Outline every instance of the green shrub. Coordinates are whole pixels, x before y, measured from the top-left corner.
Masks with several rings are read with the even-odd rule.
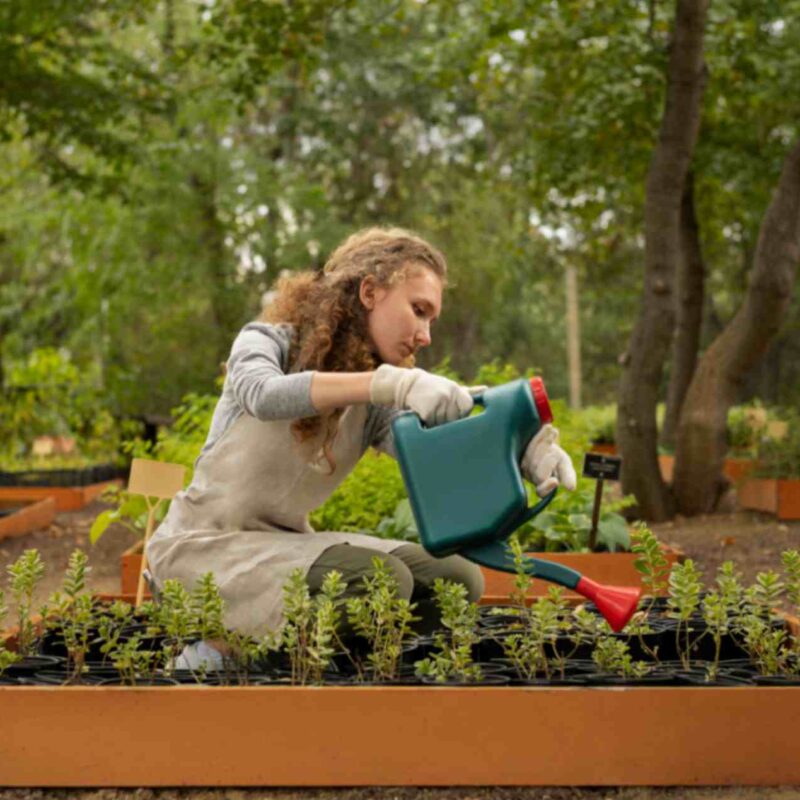
[[[62,467],[79,467],[104,461],[118,461],[122,438],[131,433],[131,424],[121,425],[116,422],[108,405],[97,365],[77,366],[67,352],[53,348],[42,348],[33,351],[25,360],[8,362],[5,384],[0,402],[0,468],[9,471]],[[51,461],[45,458],[35,458],[31,452],[35,437],[49,435],[71,437],[76,440],[76,451],[68,457]]]
[[[773,439],[766,435],[762,436],[758,449],[758,457],[759,465],[753,474],[760,477],[781,478],[800,478],[800,414],[794,411],[785,413],[784,419],[788,424],[786,435],[781,439]]]
[[[317,531],[331,531],[387,533],[387,524],[379,531],[383,519],[393,519],[399,502],[407,496],[398,463],[387,455],[373,451],[368,451],[325,503],[310,515],[310,523]]]

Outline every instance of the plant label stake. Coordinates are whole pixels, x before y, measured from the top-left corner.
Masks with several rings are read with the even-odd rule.
[[[596,544],[600,510],[603,492],[603,480],[609,480],[618,481],[620,477],[622,461],[620,457],[594,453],[586,453],[584,457],[583,472],[584,477],[596,479],[596,485],[589,542],[589,551],[594,551]]]
[[[162,501],[172,499],[183,487],[186,468],[182,465],[137,458],[132,460],[128,489],[128,493],[143,496],[148,510],[136,596],[135,607],[140,607],[144,591],[144,572],[147,566],[146,559],[146,545],[153,531],[156,511]],[[151,501],[156,497],[156,503]]]
[[[544,385],[540,378],[520,379],[487,389],[473,398],[476,405],[483,406],[484,412],[429,428],[423,426],[418,415],[412,412],[399,415],[392,422],[394,441],[401,470],[423,547],[438,558],[457,553],[483,566],[511,573],[516,571],[512,554],[505,540],[516,530],[543,510],[554,499],[555,490],[530,507],[519,464],[526,446],[542,426],[553,419]],[[603,586],[565,566],[541,559],[525,557],[526,574],[565,586],[592,600],[615,631],[621,630],[636,610],[641,588]]]

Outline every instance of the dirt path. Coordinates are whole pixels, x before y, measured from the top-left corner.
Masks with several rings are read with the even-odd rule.
[[[260,789],[104,789],[81,791],[66,789],[0,789],[0,800],[800,800],[800,788],[580,788],[516,787],[440,788],[384,788],[282,790]],[[723,560],[733,560],[747,581],[751,581],[760,570],[780,568],[780,553],[787,548],[800,548],[800,523],[780,524],[767,515],[742,512],[734,514],[682,519],[653,527],[661,541],[677,545],[703,569],[708,583]],[[136,535],[118,525],[110,528],[96,546],[89,545],[88,530],[95,516],[105,506],[96,503],[80,512],[60,514],[50,528],[18,538],[0,541],[0,577],[5,578],[5,568],[27,548],[34,547],[40,550],[47,572],[35,600],[40,603],[60,586],[70,553],[76,546],[88,552],[90,567],[89,584],[94,590],[117,591],[119,586],[119,555],[136,541]]]

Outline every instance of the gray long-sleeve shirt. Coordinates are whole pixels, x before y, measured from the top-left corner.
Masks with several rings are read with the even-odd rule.
[[[270,324],[255,322],[245,325],[234,341],[227,364],[227,373],[221,397],[214,413],[208,437],[200,455],[202,457],[241,414],[246,413],[262,421],[284,419],[293,419],[314,416],[318,413],[311,403],[311,384],[313,371],[289,373],[289,351],[295,328],[288,324]],[[395,409],[370,404],[364,429],[363,449],[371,446],[396,458],[391,431],[391,421],[400,412]]]

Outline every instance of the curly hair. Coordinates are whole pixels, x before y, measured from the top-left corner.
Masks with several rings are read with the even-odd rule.
[[[401,228],[371,227],[352,234],[333,251],[321,271],[305,271],[281,278],[277,283],[274,298],[263,310],[259,320],[272,323],[288,323],[294,326],[295,334],[289,352],[290,371],[314,370],[333,372],[373,371],[382,363],[368,334],[367,311],[359,297],[361,281],[372,274],[378,287],[390,289],[423,268],[431,269],[441,280],[444,288],[447,284],[447,262],[441,252],[412,232]],[[337,469],[331,446],[335,438],[344,408],[339,408],[329,412],[292,421],[291,430],[299,443],[315,437],[324,429],[324,438],[321,447],[332,473]],[[414,367],[415,357],[411,354],[401,365]]]

